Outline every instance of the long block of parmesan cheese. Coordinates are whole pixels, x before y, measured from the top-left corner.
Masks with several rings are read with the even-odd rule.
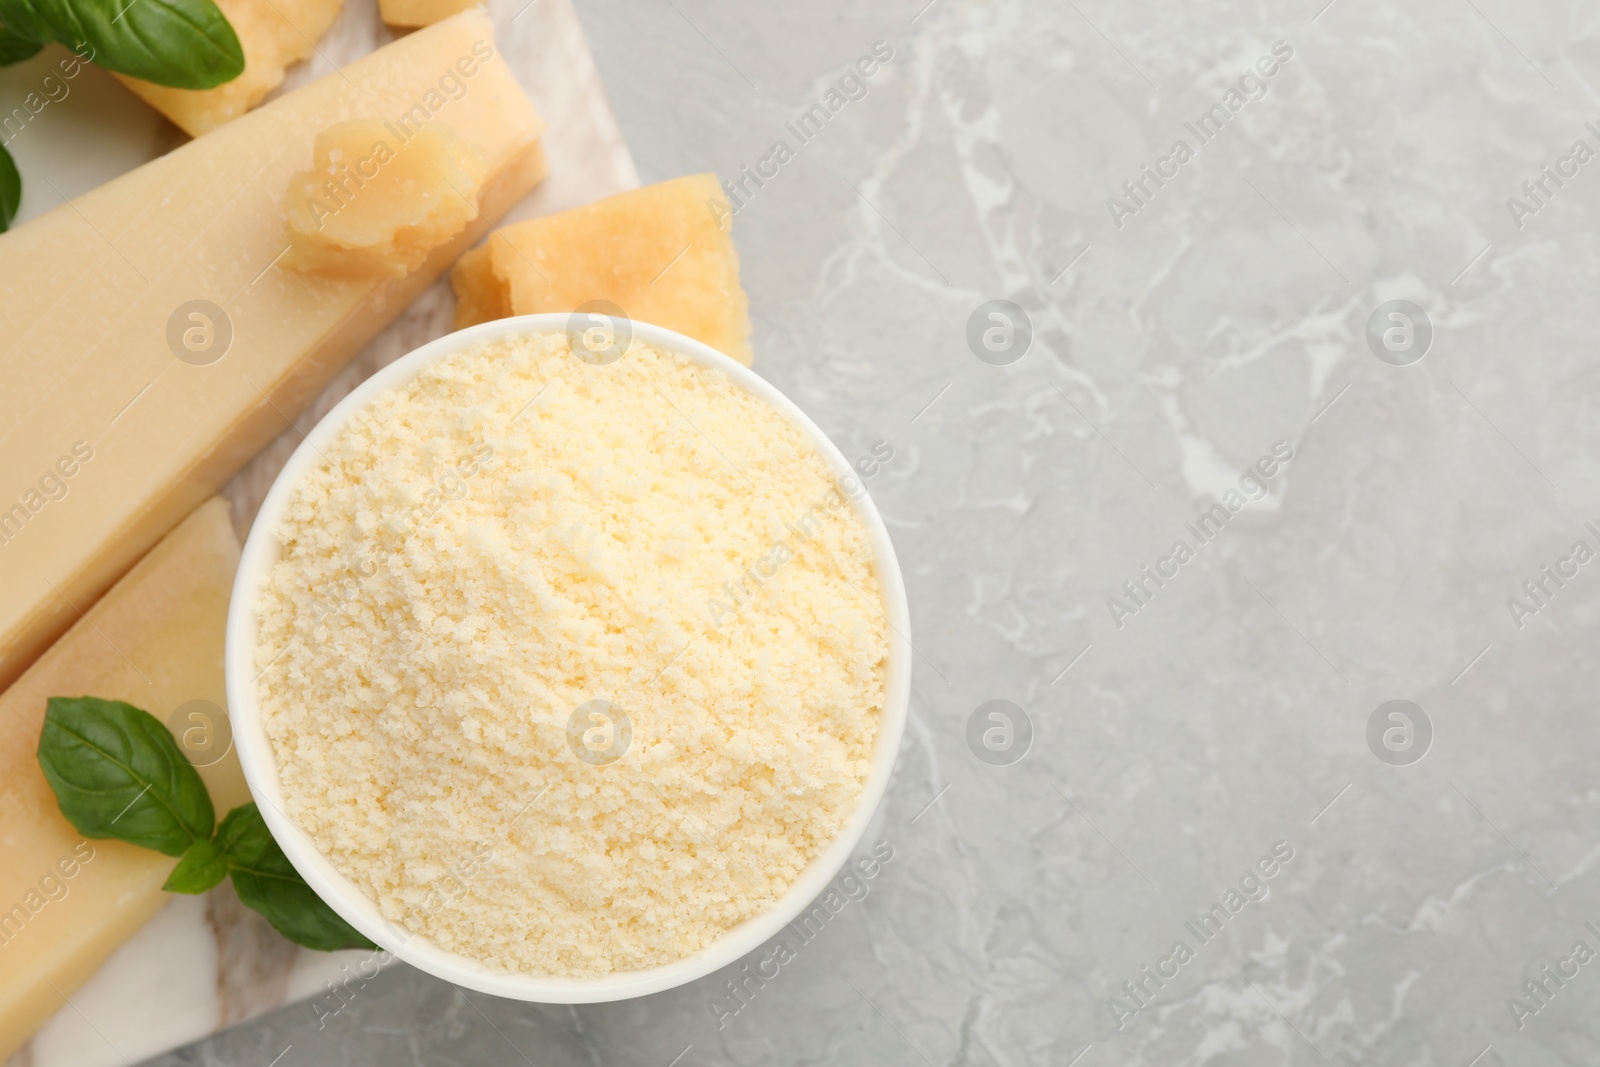
[[[488,17],[472,10],[411,34],[0,237],[0,622],[0,686],[8,683],[143,553],[285,427],[334,374],[543,176],[542,122],[496,49]],[[408,271],[298,270],[278,261],[287,250],[285,199],[293,176],[310,168],[320,133],[359,120],[377,121],[400,143],[424,127],[442,128],[481,160],[474,217]],[[326,202],[335,207],[360,192],[360,167],[376,188],[386,188],[380,153],[329,174]]]
[[[92,695],[128,701],[169,723],[206,780],[219,816],[249,798],[224,720],[223,644],[229,592],[240,553],[224,500],[207,502],[173,530],[0,698],[0,886],[0,1060],[7,1056],[53,1015],[106,958],[162,905],[164,880],[176,861],[159,853],[108,840],[85,840],[63,817],[37,763],[36,750],[49,697]]]

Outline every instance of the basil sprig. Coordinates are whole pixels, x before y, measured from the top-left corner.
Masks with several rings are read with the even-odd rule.
[[[236,33],[213,0],[0,0],[0,21],[11,47],[0,52],[8,55],[18,50],[15,40],[40,44],[53,40],[94,61],[103,68],[157,84],[186,89],[209,89],[237,77],[244,69],[244,55]]]
[[[288,940],[320,951],[374,946],[316,895],[294,869],[268,829],[254,802],[235,808],[216,826],[213,806],[204,782],[163,724],[149,713],[124,702],[90,697],[49,699],[37,757],[64,816],[87,838],[112,838],[181,858],[164,885],[169,892],[202,893],[230,877],[242,902],[262,914]]]

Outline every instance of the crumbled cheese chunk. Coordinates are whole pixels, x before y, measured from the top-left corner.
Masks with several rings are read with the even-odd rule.
[[[295,269],[345,274],[377,273],[401,278],[419,267],[434,250],[462,231],[479,213],[477,197],[487,172],[483,157],[441,122],[406,131],[391,123],[360,119],[337,123],[320,132],[315,139],[313,167],[290,178],[284,206],[289,249],[281,262]]]
[[[768,908],[840,830],[864,787],[884,699],[887,628],[868,535],[806,436],[782,414],[717,371],[634,341],[620,360],[602,365],[576,358],[561,333],[497,341],[444,359],[355,415],[294,492],[278,534],[284,549],[261,594],[257,685],[290,816],[387,917],[449,949],[510,973],[590,976],[666,963],[709,945],[723,930]]]

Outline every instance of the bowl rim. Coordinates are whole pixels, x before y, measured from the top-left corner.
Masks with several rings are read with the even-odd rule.
[[[235,747],[247,782],[266,823],[294,868],[332,909],[385,952],[435,976],[476,991],[523,1001],[568,1004],[605,1002],[638,997],[684,985],[735,962],[773,938],[821,895],[855,852],[886,793],[904,732],[909,709],[911,665],[910,615],[903,579],[888,531],[861,478],[830,439],[781,391],[746,367],[704,343],[650,323],[615,316],[614,323],[629,325],[633,339],[723,372],[737,384],[773,405],[807,436],[836,479],[854,478],[861,492],[844,494],[869,535],[890,631],[883,707],[867,780],[855,808],[832,843],[812,860],[772,907],[732,927],[699,952],[666,964],[594,978],[572,978],[506,973],[441,947],[383,918],[376,905],[341,874],[285,812],[273,751],[259,718],[254,654],[257,631],[255,606],[264,579],[278,555],[277,529],[294,488],[352,416],[383,392],[404,384],[439,359],[507,336],[569,332],[573,314],[545,313],[495,320],[450,333],[417,348],[377,371],[340,400],[304,437],[273,482],[247,536],[230,596],[224,652],[226,698]]]

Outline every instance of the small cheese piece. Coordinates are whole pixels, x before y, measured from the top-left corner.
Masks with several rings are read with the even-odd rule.
[[[477,0],[380,0],[380,10],[383,21],[391,26],[416,27],[429,25],[474,6]]]
[[[290,250],[282,262],[293,268],[351,274],[374,273],[402,276],[418,267],[434,249],[464,229],[478,214],[477,192],[486,172],[482,157],[440,122],[407,135],[392,125],[372,120],[354,120],[333,126],[316,137],[313,168],[291,177],[285,206]]]
[[[144,552],[280,432],[346,362],[405,308],[543,176],[542,122],[495,47],[488,17],[470,12],[415,32],[0,237],[0,572],[0,687],[8,683]],[[311,166],[315,134],[349,118],[382,117],[407,135],[440,122],[482,157],[486,170],[475,219],[406,277],[328,275],[285,269],[284,200],[290,176]]]
[[[20,1046],[166,899],[160,887],[176,861],[171,857],[111,840],[86,840],[63,816],[37,762],[36,752],[47,701],[52,696],[94,696],[131,702],[172,726],[206,781],[219,817],[250,798],[226,726],[223,649],[228,601],[239,554],[226,502],[217,497],[203,505],[164,539],[0,698],[0,886],[0,1060]],[[214,745],[209,757],[197,752]]]
[[[237,78],[209,90],[188,90],[172,88],[121,75],[116,75],[127,87],[192,136],[197,137],[251,110],[284,80],[287,67],[309,57],[341,9],[342,0],[216,0],[239,39],[245,58],[245,69]]]
[[[617,195],[586,206],[508,226],[494,233],[486,244],[462,257],[451,277],[458,300],[455,326],[459,328],[496,318],[544,312],[571,312],[590,302],[603,301],[617,306],[626,317],[669,328],[705,343],[748,366],[752,358],[747,298],[740,284],[738,255],[730,237],[732,211],[714,175],[702,174],[675,179]]]

